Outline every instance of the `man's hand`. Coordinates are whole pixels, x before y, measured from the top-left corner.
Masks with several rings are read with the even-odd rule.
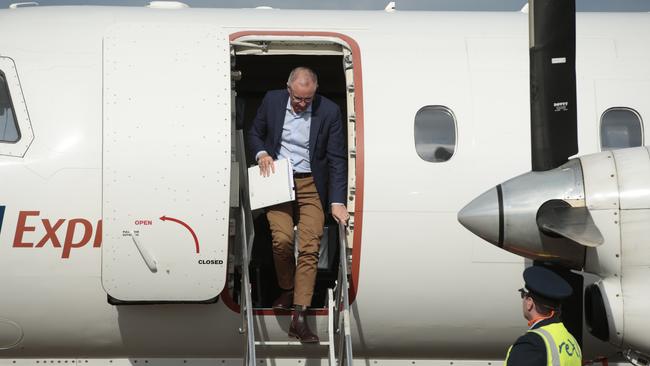
[[[347,225],[347,221],[349,220],[349,214],[348,214],[346,206],[341,204],[332,204],[331,210],[333,218],[339,223],[343,223]]]
[[[272,157],[264,152],[258,159],[258,163],[260,170],[260,175],[267,177],[271,175],[273,173],[275,173],[274,161]]]

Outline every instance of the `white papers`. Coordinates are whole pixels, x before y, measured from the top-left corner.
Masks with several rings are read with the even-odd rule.
[[[275,160],[275,172],[268,177],[263,177],[260,173],[259,165],[248,168],[249,192],[249,196],[251,209],[256,209],[266,207],[293,200],[295,199],[295,194],[292,167],[286,159]]]

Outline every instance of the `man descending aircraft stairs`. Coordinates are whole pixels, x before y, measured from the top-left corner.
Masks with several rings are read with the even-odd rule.
[[[246,336],[245,345],[244,366],[256,366],[256,347],[299,347],[304,345],[300,341],[278,340],[257,340],[255,336],[255,329],[254,325],[255,315],[251,293],[251,287],[249,267],[252,254],[254,234],[252,213],[250,207],[246,172],[244,168],[245,163],[243,135],[241,131],[237,131],[238,162],[241,186],[240,187],[240,199],[239,216],[241,264],[242,268],[240,300],[242,321],[242,326],[239,330],[241,334]],[[349,259],[347,238],[345,225],[339,222],[339,271],[335,289],[328,289],[327,309],[328,323],[328,341],[319,341],[318,346],[328,347],[328,358],[330,366],[342,365],[351,366],[353,359],[350,320],[349,288],[348,277]],[[336,352],[336,348],[338,348],[338,356]]]

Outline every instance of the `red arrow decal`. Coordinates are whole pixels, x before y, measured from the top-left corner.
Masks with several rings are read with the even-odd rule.
[[[198,238],[194,231],[189,225],[182,221],[178,219],[170,217],[164,216],[163,216],[159,218],[161,219],[159,220],[166,221],[172,221],[182,225],[183,226],[191,233],[195,242],[196,251],[197,255],[200,251]]]

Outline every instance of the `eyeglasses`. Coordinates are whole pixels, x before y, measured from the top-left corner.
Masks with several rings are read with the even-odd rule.
[[[289,89],[292,100],[296,101],[294,102],[305,103],[309,103],[313,100],[313,96],[311,97],[298,97],[294,95],[292,90],[290,89]]]
[[[529,292],[524,289],[525,288],[522,288],[518,289],[518,291],[520,293],[521,299],[523,299],[530,296]]]
[[[293,95],[291,95],[292,99],[297,102],[299,102],[310,103],[313,99],[313,97],[297,97]]]

